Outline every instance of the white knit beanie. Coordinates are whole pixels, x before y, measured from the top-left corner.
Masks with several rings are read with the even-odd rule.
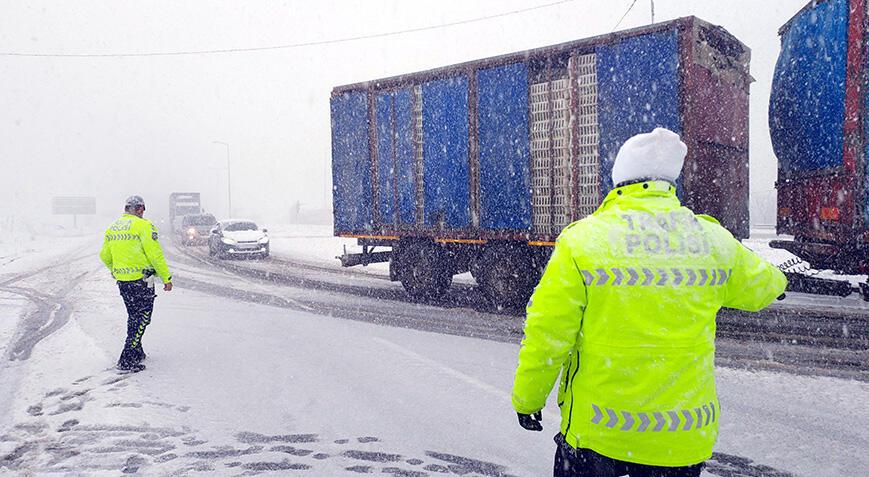
[[[636,135],[627,140],[618,151],[612,171],[613,186],[626,182],[647,179],[658,179],[673,182],[679,177],[687,152],[687,147],[676,133],[664,128],[656,128],[652,132]]]

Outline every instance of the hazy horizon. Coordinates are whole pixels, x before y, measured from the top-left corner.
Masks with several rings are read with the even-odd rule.
[[[376,34],[464,21],[547,4],[513,0],[476,2],[383,0],[372,2],[185,2],[110,2],[68,3],[36,1],[4,4],[0,24],[0,79],[4,99],[0,114],[0,155],[5,169],[0,182],[0,222],[71,223],[71,219],[49,215],[52,196],[96,196],[100,218],[118,213],[127,195],[142,194],[155,212],[165,207],[169,191],[200,191],[206,209],[226,217],[226,147],[214,141],[227,142],[231,161],[233,214],[271,222],[286,222],[296,200],[306,210],[331,208],[329,96],[332,87],[559,43],[610,32],[632,2],[575,1],[469,23],[418,32],[326,45],[249,52],[143,57],[27,57],[7,54],[109,54],[187,51],[263,47]],[[752,49],[751,128],[752,222],[773,223],[775,164],[766,124],[766,110],[773,68],[779,49],[777,29],[803,6],[806,0],[788,0],[765,6],[763,15],[747,15],[757,4],[746,0],[728,2],[657,0],[656,22],[692,15],[724,27]],[[618,29],[640,26],[650,22],[649,1],[638,2]]]

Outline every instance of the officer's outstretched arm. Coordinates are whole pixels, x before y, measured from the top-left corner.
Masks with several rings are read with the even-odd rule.
[[[148,227],[143,227],[139,234],[144,251],[147,258],[157,275],[163,283],[171,282],[171,275],[161,247],[158,241],[158,233],[156,227],[150,224],[150,231]]]
[[[770,304],[785,291],[787,280],[784,274],[776,267],[738,242],[735,246],[734,267],[726,285],[726,296],[723,306],[748,311],[759,311]]]
[[[105,236],[103,244],[100,253],[100,259],[106,266],[110,271],[113,269],[113,261],[110,247],[108,239],[108,236]]]
[[[585,285],[573,259],[570,248],[563,241],[559,240],[542,277],[528,305],[524,331],[525,335],[519,354],[519,361],[512,394],[512,404],[518,413],[531,414],[543,408],[564,363],[575,346],[578,333],[581,327],[583,313],[587,301]]]

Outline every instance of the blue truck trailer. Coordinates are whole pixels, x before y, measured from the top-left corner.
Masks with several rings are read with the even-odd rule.
[[[793,235],[794,239],[771,242],[772,246],[788,250],[811,263],[814,268],[826,268],[846,273],[869,274],[869,168],[867,162],[869,128],[866,50],[867,40],[867,0],[815,0],[810,2],[779,30],[782,45],[773,80],[769,111],[770,133],[778,163],[778,203],[777,228],[779,233]],[[813,288],[843,295],[849,294],[849,285],[843,281],[839,286],[804,278],[808,292]],[[863,297],[869,301],[869,285],[862,284]]]
[[[434,298],[446,292],[455,274],[470,271],[485,295],[498,306],[524,305],[547,261],[556,237],[565,226],[594,212],[611,186],[611,168],[620,145],[631,136],[663,126],[682,135],[689,151],[677,191],[684,203],[696,211],[714,216],[738,238],[748,237],[748,107],[750,50],[723,29],[691,16],[636,29],[405,75],[336,87],[331,96],[334,235],[358,239],[363,253],[340,256],[344,266],[390,261],[390,277],[401,282],[410,295]]]

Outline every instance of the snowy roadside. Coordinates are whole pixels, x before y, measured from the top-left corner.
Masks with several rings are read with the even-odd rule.
[[[81,236],[65,237],[44,236],[31,241],[10,243],[0,242],[0,283],[16,274],[29,271],[55,263],[59,258],[67,256],[79,250],[93,254],[99,251],[99,235],[90,234]],[[88,245],[92,246],[85,250]]]
[[[333,228],[329,225],[317,225],[296,224],[292,225],[279,225],[269,227],[270,247],[271,254],[278,258],[288,258],[323,267],[338,269],[342,268],[337,257],[344,253],[345,248],[350,253],[357,253],[362,252],[355,239],[337,237],[333,236]],[[377,275],[388,275],[388,263],[379,263],[361,267],[352,268],[361,272]]]
[[[16,285],[16,278],[50,266],[58,262],[85,254],[94,255],[93,263],[100,261],[95,255],[99,242],[92,236],[79,236],[77,237],[44,237],[31,241],[12,244],[0,242],[0,287]],[[0,289],[0,357],[4,356],[22,315],[32,304],[23,296]]]
[[[28,300],[21,296],[0,290],[0,359],[4,358],[8,347],[16,331],[20,318],[30,304]]]

